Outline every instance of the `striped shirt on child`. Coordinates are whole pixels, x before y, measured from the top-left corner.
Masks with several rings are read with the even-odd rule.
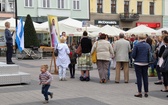
[[[45,73],[41,73],[39,76],[40,83],[44,85],[45,83],[50,84],[53,78],[51,74],[51,72],[50,74],[47,70]]]

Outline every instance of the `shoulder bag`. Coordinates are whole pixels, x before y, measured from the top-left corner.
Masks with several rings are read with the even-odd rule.
[[[165,60],[164,58],[164,60],[160,68],[160,71],[163,72],[168,72],[168,55]]]
[[[96,42],[96,47],[94,51],[91,56],[92,62],[92,63],[96,63],[97,61],[97,46],[98,42]]]
[[[75,52],[75,53],[78,54],[79,57],[82,53],[82,48],[80,43],[78,47]]]

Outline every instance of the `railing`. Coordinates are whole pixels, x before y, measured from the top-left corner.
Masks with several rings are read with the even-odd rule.
[[[135,13],[121,13],[120,16],[120,20],[122,21],[126,21],[130,22],[139,20],[139,14]]]

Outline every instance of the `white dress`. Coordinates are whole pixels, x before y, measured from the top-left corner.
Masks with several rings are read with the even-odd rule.
[[[69,55],[70,51],[67,45],[68,44],[63,43],[59,43],[57,48],[58,50],[58,56],[56,60],[56,65],[58,66],[62,66],[64,68],[68,68],[68,66],[70,63],[70,59],[68,53]]]

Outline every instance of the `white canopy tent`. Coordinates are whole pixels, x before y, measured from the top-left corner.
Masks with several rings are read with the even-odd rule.
[[[125,33],[126,32],[122,30],[113,26],[107,25],[104,26],[98,30],[92,33],[91,32],[91,36],[95,37],[98,36],[99,33],[104,33],[110,36],[117,36],[121,33]]]
[[[75,32],[81,32],[86,31],[91,32],[95,31],[99,29],[100,28],[93,25],[88,26],[90,27],[82,27],[82,22],[74,19],[68,18],[66,19],[65,19],[61,21],[57,22],[59,23],[59,26],[60,32],[64,31],[68,34],[71,34]]]
[[[157,31],[144,25],[140,25],[138,26],[127,31],[126,30],[126,35],[137,34],[135,35],[140,34],[144,34],[153,35],[157,35]]]
[[[161,28],[156,31],[161,35],[161,33],[164,29],[165,30],[168,32],[168,28],[166,27],[162,28]]]
[[[89,32],[92,32],[96,30],[100,30],[98,29],[100,28],[93,25],[90,25],[90,27],[82,27],[82,22],[74,19],[68,18],[66,19],[65,19],[61,21],[58,22],[59,28],[60,33],[64,31],[65,31],[67,35],[80,36],[82,36],[83,31],[85,31],[85,30]],[[45,22],[40,24],[41,26],[42,27],[47,30],[48,30],[49,33],[49,25],[48,21]]]
[[[0,22],[0,30],[5,30],[5,22],[9,22],[10,24],[10,29],[11,31],[15,31],[16,27],[15,29],[16,25],[16,22],[14,18],[11,18],[4,20]],[[19,23],[19,20],[16,21]]]
[[[82,36],[83,34],[83,32],[75,32],[71,34],[68,35],[73,36]],[[90,34],[92,33],[88,32],[88,36],[92,36]]]
[[[0,30],[5,30],[5,22],[9,22],[10,24],[10,29],[11,31],[15,31],[16,27],[15,29],[16,25],[16,22],[14,18],[10,18],[2,21],[0,21]],[[34,27],[37,33],[40,32],[48,32],[48,30],[46,28],[42,27],[43,26],[38,23],[34,22],[33,23]],[[20,20],[17,20],[18,24]],[[22,23],[25,24],[25,22]]]

